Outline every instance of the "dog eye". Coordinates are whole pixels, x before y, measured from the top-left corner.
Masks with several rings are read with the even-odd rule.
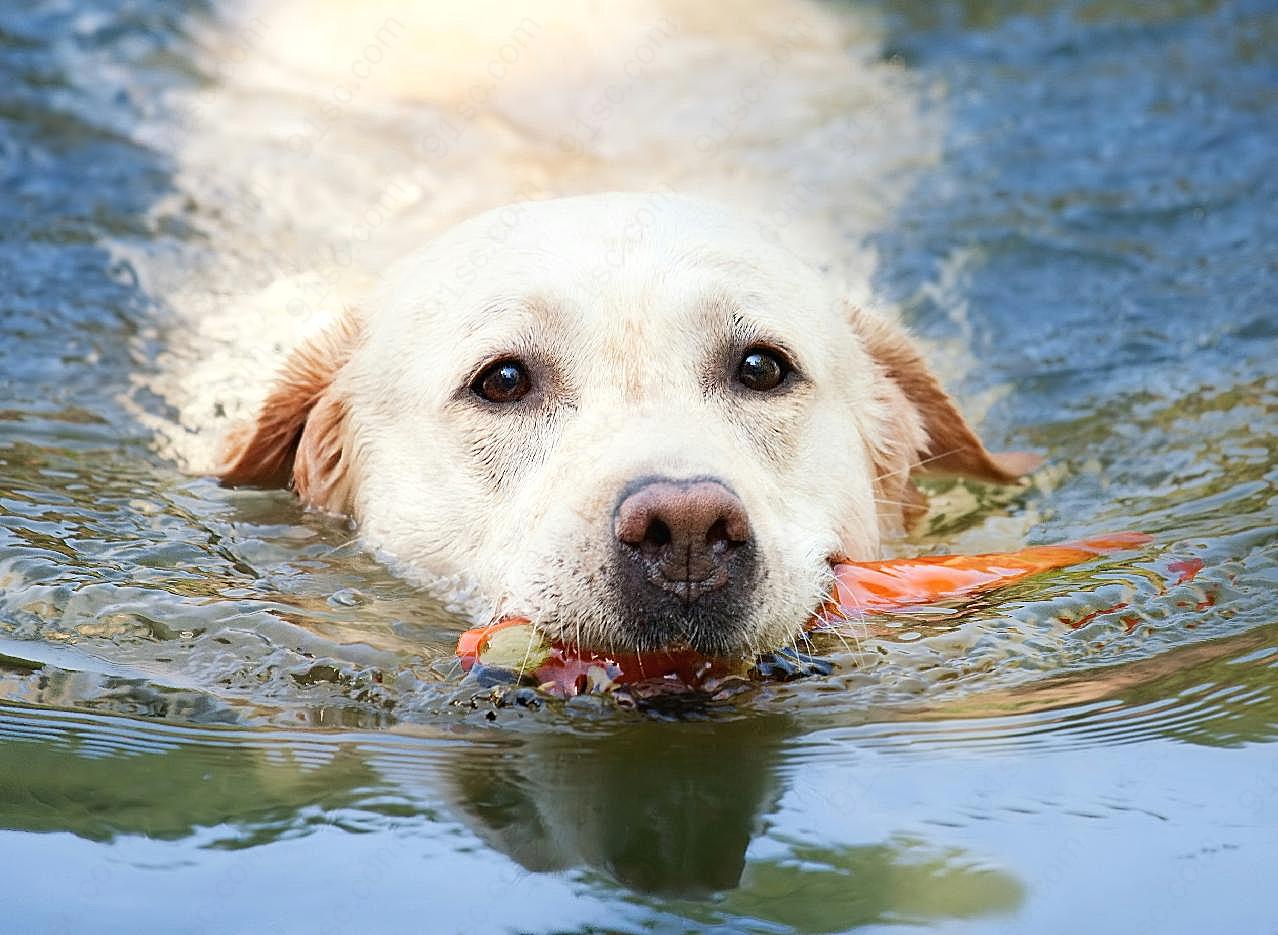
[[[737,379],[750,390],[764,392],[776,389],[785,379],[792,369],[787,360],[778,352],[769,348],[755,347],[747,350],[738,368]]]
[[[475,394],[490,402],[497,403],[510,403],[522,399],[531,390],[531,380],[523,364],[514,360],[504,360],[493,364],[481,373],[472,384],[472,389]]]

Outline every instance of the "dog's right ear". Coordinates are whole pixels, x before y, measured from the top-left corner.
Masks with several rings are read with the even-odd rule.
[[[877,475],[878,495],[883,503],[899,505],[908,526],[926,512],[926,500],[909,479],[913,474],[936,473],[963,476],[991,483],[1014,483],[1042,463],[1041,457],[1029,452],[992,453],[988,451],[925,362],[916,344],[902,328],[885,318],[848,305],[851,322],[882,379],[877,383],[879,412],[884,416],[873,453]]]
[[[223,440],[214,474],[227,486],[292,487],[304,504],[334,513],[349,513],[351,496],[347,407],[334,390],[334,380],[354,352],[361,330],[358,319],[348,311],[337,322],[307,341],[291,354],[253,420],[233,428]]]

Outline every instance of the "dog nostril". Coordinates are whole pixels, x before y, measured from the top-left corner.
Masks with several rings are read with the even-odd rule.
[[[651,549],[659,549],[669,544],[672,539],[671,529],[661,518],[654,518],[647,527],[642,541],[642,545]]]
[[[720,545],[732,546],[740,544],[729,533],[727,521],[721,517],[713,523],[707,531],[705,539],[707,545],[712,547]]]

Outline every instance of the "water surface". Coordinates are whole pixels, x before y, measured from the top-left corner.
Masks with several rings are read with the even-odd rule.
[[[225,24],[204,4],[49,2],[0,13],[0,781],[0,898],[14,931],[762,931],[1270,931],[1278,922],[1272,871],[1278,848],[1278,228],[1278,9],[1271,3],[1009,2],[856,6],[882,29],[876,56],[910,82],[940,132],[939,158],[912,172],[903,204],[848,249],[876,253],[874,290],[938,347],[963,350],[947,378],[994,446],[1035,447],[1050,459],[1032,487],[1010,499],[941,485],[930,534],[899,549],[974,550],[1138,528],[1156,537],[1149,549],[1026,583],[962,610],[897,619],[886,638],[819,647],[836,666],[832,676],[761,685],[721,703],[645,714],[597,700],[496,706],[463,680],[450,651],[462,622],[363,554],[343,524],[301,512],[285,493],[229,491],[179,472],[138,419],[137,369],[163,352],[173,296],[144,284],[140,268],[248,261],[215,233],[223,221],[178,167],[170,96],[228,80],[201,55]]]

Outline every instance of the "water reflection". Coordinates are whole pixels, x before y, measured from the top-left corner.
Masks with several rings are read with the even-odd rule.
[[[959,848],[941,848],[918,838],[897,838],[885,843],[861,846],[825,847],[795,843],[785,857],[752,862],[747,869],[745,885],[724,897],[715,916],[704,921],[754,919],[796,932],[835,932],[868,925],[926,924],[948,920],[1012,915],[1025,900],[1026,890],[1013,874],[992,867]]]
[[[1278,624],[1234,636],[1170,650],[1151,658],[1122,665],[1068,672],[1007,690],[986,692],[945,705],[925,708],[917,713],[932,722],[897,726],[897,734],[885,737],[887,743],[899,743],[904,735],[917,744],[1015,749],[1023,753],[1159,740],[1225,747],[1270,741],[1278,737]]]
[[[243,734],[174,729],[122,719],[67,714],[50,716],[31,709],[0,706],[0,790],[0,827],[37,832],[65,831],[98,842],[133,835],[175,841],[198,835],[205,846],[241,848],[304,832],[308,822],[324,821],[324,811],[357,806],[361,812],[377,812],[375,793],[386,783],[358,751],[343,745],[258,742]]]
[[[803,757],[794,755],[797,725],[783,718],[687,723],[640,723],[606,734],[556,732],[524,736],[490,732],[465,738],[302,734],[185,727],[0,704],[0,828],[37,832],[65,831],[96,842],[141,835],[154,840],[189,840],[203,848],[227,849],[266,846],[329,826],[362,833],[460,820],[471,832],[530,872],[574,871],[588,888],[625,885],[637,905],[648,901],[707,923],[736,917],[771,921],[802,931],[836,931],[872,922],[972,917],[1015,910],[1024,893],[1016,878],[957,848],[909,835],[852,847],[773,835],[765,855],[752,855],[751,844],[764,833]]]
[[[466,854],[496,880],[508,879],[507,858],[529,875],[566,880],[607,904],[617,900],[645,917],[710,928],[774,925],[793,931],[834,932],[860,926],[1014,915],[1028,898],[1028,885],[945,830],[868,823],[865,835],[823,834],[824,824],[846,824],[840,788],[864,783],[868,758],[888,753],[897,764],[915,763],[941,784],[956,768],[951,751],[1026,757],[1118,743],[1165,741],[1202,747],[1264,742],[1278,737],[1278,662],[1273,633],[1262,628],[1101,672],[1080,672],[891,722],[813,732],[813,719],[757,715],[671,721],[633,716],[629,721],[565,719],[565,713],[502,708],[497,726],[465,718],[446,727],[402,724],[390,732],[287,731],[233,726],[247,712],[215,702],[193,688],[162,689],[115,671],[71,672],[10,656],[0,667],[0,694],[42,702],[40,707],[0,702],[0,829],[66,833],[106,843],[132,838],[180,842],[187,850],[267,848],[323,830],[398,836],[438,855],[442,846]],[[138,719],[53,708],[69,698],[103,699],[103,708],[151,715]],[[836,766],[838,788],[809,786],[809,769]]]
[[[718,723],[647,723],[602,735],[549,734],[535,738],[501,757],[461,757],[447,770],[459,806],[485,840],[530,870],[543,871],[585,866],[595,868],[639,891],[699,896],[736,887],[745,866],[747,847],[781,794],[779,772],[785,743],[797,728],[785,718],[760,718]]]

